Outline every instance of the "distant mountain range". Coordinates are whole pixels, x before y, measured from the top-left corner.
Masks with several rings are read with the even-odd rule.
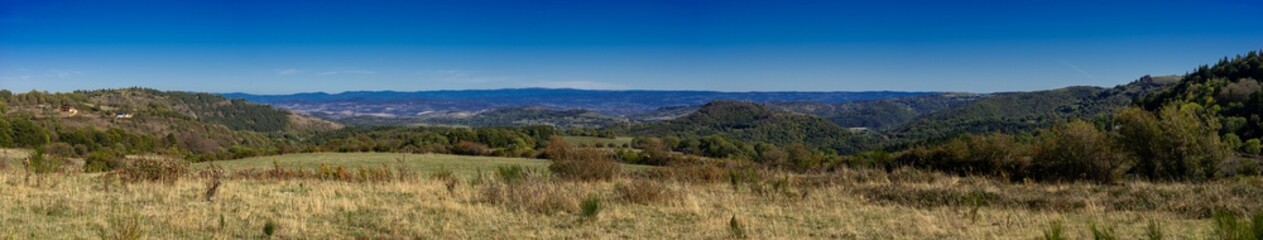
[[[286,95],[258,95],[239,93],[222,94],[226,97],[244,99],[252,102],[267,104],[301,113],[335,119],[366,116],[371,117],[402,118],[424,117],[437,114],[442,116],[467,115],[498,109],[527,107],[532,108],[558,110],[573,110],[578,109],[595,112],[603,115],[619,117],[649,113],[666,107],[698,106],[717,100],[745,101],[762,103],[771,102],[806,102],[826,104],[837,104],[859,101],[930,95],[936,92],[906,92],[884,91],[860,92],[741,92],[629,90],[625,91],[529,88],[525,89],[422,91],[418,92],[374,91],[345,92],[336,94],[320,93],[305,93]]]

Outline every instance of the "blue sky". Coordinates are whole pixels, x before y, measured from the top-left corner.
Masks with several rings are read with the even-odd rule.
[[[1145,74],[1179,74],[1221,58],[1263,48],[1263,1],[1055,1],[1051,0],[993,1],[512,1],[455,0],[451,1],[128,1],[0,0],[0,88],[22,91],[34,89],[57,91],[137,86],[174,90],[276,94],[313,91],[476,89],[536,87],[602,89],[676,89],[734,91],[848,91],[881,90],[994,92],[1048,89],[1074,85],[1111,86],[1131,81]]]

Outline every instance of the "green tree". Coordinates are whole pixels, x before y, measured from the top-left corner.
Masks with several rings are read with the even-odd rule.
[[[27,119],[18,118],[12,121],[11,123],[13,131],[13,139],[15,147],[21,147],[32,148],[41,146],[50,142],[50,137],[46,130]]]
[[[1246,153],[1253,154],[1259,154],[1262,149],[1263,151],[1263,144],[1261,144],[1260,139],[1254,138],[1256,139],[1250,139],[1245,142],[1242,147],[1241,150]]]
[[[1038,170],[1031,173],[1042,179],[1057,180],[1068,180],[1087,179],[1099,182],[1112,182],[1121,178],[1125,164],[1124,159],[1117,156],[1109,143],[1107,135],[1096,128],[1093,124],[1080,120],[1074,120],[1066,124],[1060,124],[1051,129],[1050,135],[1037,145],[1033,157],[1033,166]]]
[[[1181,104],[1173,104],[1165,107],[1158,113],[1161,120],[1161,128],[1164,132],[1163,143],[1158,149],[1164,153],[1162,158],[1165,162],[1160,170],[1166,170],[1159,178],[1166,178],[1200,180],[1214,177],[1218,164],[1229,155],[1230,151],[1217,134],[1220,128],[1217,118],[1212,116],[1200,105],[1193,103]]]
[[[1165,135],[1160,122],[1154,114],[1139,108],[1131,107],[1118,110],[1115,114],[1115,132],[1114,143],[1126,156],[1131,158],[1136,162],[1130,171],[1151,178],[1156,178],[1161,175],[1164,159],[1168,157],[1160,148],[1164,145]]]
[[[790,165],[789,168],[800,171],[804,171],[817,168],[824,162],[824,156],[817,152],[812,150],[803,144],[792,144],[784,148]]]
[[[13,130],[12,126],[9,121],[4,119],[0,119],[0,147],[4,147],[6,148],[11,147],[15,147],[13,136]]]

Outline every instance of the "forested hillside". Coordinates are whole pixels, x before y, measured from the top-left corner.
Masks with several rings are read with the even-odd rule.
[[[1247,54],[1223,59],[1213,66],[1203,65],[1185,76],[1179,83],[1168,89],[1143,99],[1140,104],[1146,109],[1153,110],[1172,103],[1194,103],[1202,105],[1219,118],[1219,122],[1223,124],[1222,133],[1243,139],[1253,139],[1263,137],[1263,99],[1263,84],[1259,84],[1263,77],[1263,58],[1258,51],[1252,51]]]
[[[11,125],[10,131],[0,132],[0,147],[45,148],[63,156],[85,156],[93,153],[112,154],[130,154],[157,153],[169,155],[186,156],[192,159],[219,159],[254,155],[264,151],[274,151],[278,144],[301,134],[335,129],[341,126],[326,121],[299,116],[263,105],[257,105],[238,100],[230,100],[216,95],[180,92],[166,92],[149,89],[132,88],[61,93],[32,92],[16,94],[0,89],[0,97],[5,107],[0,108],[5,113],[0,125]]]
[[[1028,132],[1041,128],[1048,127],[1057,122],[1064,122],[1074,118],[1091,118],[1109,113],[1119,108],[1131,105],[1135,100],[1171,85],[1176,78],[1172,77],[1155,77],[1145,76],[1135,81],[1112,88],[1086,87],[1070,87],[1052,90],[1029,92],[997,93],[960,106],[924,115],[901,126],[890,130],[890,135],[901,144],[936,142],[968,133],[989,133],[993,132],[1010,133]]]
[[[1050,105],[1043,108],[1060,105],[1053,114],[1029,114],[1016,116],[1051,116],[1055,122],[1048,127],[999,133],[962,135],[938,144],[920,144],[885,162],[898,166],[914,166],[961,174],[1007,177],[1014,180],[1034,179],[1038,180],[1115,182],[1126,178],[1140,178],[1165,181],[1201,181],[1262,173],[1260,157],[1263,147],[1258,137],[1260,133],[1259,117],[1263,112],[1263,88],[1256,79],[1263,78],[1263,68],[1257,51],[1246,55],[1224,60],[1213,66],[1203,66],[1182,77],[1143,78],[1133,83],[1106,90],[1082,89],[1080,94],[1052,92],[1043,92],[1041,99],[1061,95],[1078,102],[1034,101]],[[1018,109],[1019,105],[1005,106],[985,99],[979,102],[989,105],[968,108],[978,113],[959,116],[955,119],[972,119],[976,116],[999,116],[1004,108]],[[1042,122],[1037,118],[1026,122],[1033,126]],[[1029,108],[1011,112],[1036,111],[1041,108]],[[934,125],[909,126],[906,130]]]
[[[705,137],[718,137],[743,143],[747,146],[763,143],[781,146],[800,144],[830,153],[852,153],[862,148],[850,132],[822,118],[810,115],[774,110],[764,105],[746,102],[718,101],[707,104],[693,113],[680,118],[658,122],[647,123],[632,127],[630,133],[635,136],[675,137],[685,141]],[[730,155],[728,154],[707,154],[711,155]]]
[[[920,116],[960,106],[985,97],[987,95],[963,93],[945,93],[939,94],[853,102],[837,104],[830,104],[806,102],[778,103],[769,103],[768,106],[779,110],[809,114],[822,117],[842,127],[851,128],[865,128],[875,130],[881,130],[898,127]]]

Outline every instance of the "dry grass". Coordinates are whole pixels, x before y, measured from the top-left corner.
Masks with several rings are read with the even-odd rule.
[[[170,185],[150,181],[104,189],[97,174],[36,175],[42,185],[25,184],[21,172],[0,171],[0,235],[42,239],[91,238],[139,233],[148,239],[219,239],[264,238],[264,226],[272,222],[275,238],[398,238],[563,239],[664,238],[709,239],[734,237],[733,222],[737,222],[742,236],[752,239],[787,238],[933,239],[1030,239],[1039,237],[1055,222],[1063,223],[1069,238],[1089,238],[1091,224],[1107,227],[1123,239],[1141,238],[1152,220],[1169,239],[1210,238],[1214,230],[1211,219],[1184,210],[1202,208],[1257,209],[1257,203],[1239,196],[1258,196],[1259,178],[1200,184],[1125,183],[1121,185],[1057,184],[1012,185],[986,180],[917,172],[854,171],[825,175],[771,175],[738,188],[725,181],[676,181],[653,178],[590,182],[559,181],[535,176],[517,183],[479,180],[450,185],[452,178],[419,178],[415,181],[331,181],[319,179],[280,179],[231,178],[222,180],[213,201],[206,201],[207,177],[191,173]],[[587,199],[612,199],[601,203],[598,218],[583,217],[582,203]],[[1140,200],[1113,200],[1123,196],[1148,194],[1155,207],[1121,207]],[[1082,202],[1071,207],[1027,207],[1035,199],[1051,202]],[[760,194],[750,188],[756,185],[788,192],[811,192],[802,195]]]

